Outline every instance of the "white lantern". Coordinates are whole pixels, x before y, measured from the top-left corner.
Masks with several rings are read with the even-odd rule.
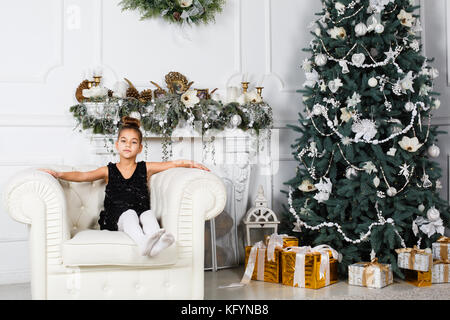
[[[262,185],[259,185],[258,189],[258,193],[255,202],[255,206],[251,208],[247,211],[244,223],[246,225],[247,239],[247,245],[250,246],[257,241],[252,243],[250,235],[252,229],[274,229],[270,234],[277,233],[278,224],[280,223],[276,215],[271,209],[267,207],[267,200],[264,195],[264,191]],[[264,240],[264,235],[263,238],[259,240]]]

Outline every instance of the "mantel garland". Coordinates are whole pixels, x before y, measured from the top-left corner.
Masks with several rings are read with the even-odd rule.
[[[92,130],[93,135],[104,135],[105,146],[110,154],[115,154],[114,142],[117,137],[119,120],[124,116],[130,116],[140,119],[144,138],[149,135],[158,135],[162,137],[163,160],[167,161],[172,155],[172,143],[171,136],[176,128],[191,128],[202,136],[203,148],[205,152],[207,142],[204,137],[210,130],[222,131],[226,129],[240,129],[256,135],[257,141],[257,152],[261,151],[260,146],[264,147],[260,140],[265,138],[270,139],[270,130],[273,126],[273,117],[272,108],[260,98],[255,101],[251,100],[243,103],[235,102],[224,103],[216,98],[212,99],[208,94],[205,98],[198,98],[194,90],[171,90],[159,96],[154,95],[152,100],[141,99],[142,95],[135,97],[130,96],[115,97],[110,90],[107,95],[79,99],[79,103],[70,107],[70,111],[78,122],[74,129],[85,130]],[[186,104],[183,100],[188,96],[192,100],[191,104]],[[214,133],[208,140],[211,144],[214,140]],[[148,145],[145,144],[145,154],[147,154]],[[131,89],[136,90],[129,81],[125,79],[131,85]],[[265,135],[260,133],[268,129]],[[159,90],[164,91],[159,85]]]
[[[207,24],[215,21],[215,15],[223,10],[225,0],[123,0],[118,4],[122,7],[122,11],[127,10],[138,10],[141,16],[141,20],[157,17],[162,17],[164,20],[182,25],[187,24]]]

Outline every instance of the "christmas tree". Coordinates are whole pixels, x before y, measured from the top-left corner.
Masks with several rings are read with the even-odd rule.
[[[301,63],[307,79],[302,88],[304,112],[299,114],[299,126],[288,126],[301,135],[292,146],[294,158],[298,161],[296,176],[284,184],[290,187],[287,193],[288,203],[285,209],[281,231],[298,236],[302,245],[328,244],[341,253],[340,272],[346,274],[348,265],[360,261],[368,261],[375,255],[381,263],[391,263],[395,274],[404,277],[397,265],[396,248],[417,246],[428,249],[444,232],[444,226],[448,226],[450,215],[449,204],[439,196],[441,170],[438,163],[431,160],[439,155],[439,149],[436,145],[438,135],[445,132],[430,124],[432,112],[441,105],[433,88],[433,82],[439,72],[428,64],[433,61],[421,55],[420,35],[421,27],[419,16],[413,13],[419,8],[412,0],[322,0],[323,10],[317,14],[318,19],[311,24],[313,39],[305,50],[311,55]]]

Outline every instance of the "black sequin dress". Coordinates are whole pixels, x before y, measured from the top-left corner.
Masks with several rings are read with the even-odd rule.
[[[108,162],[108,183],[105,190],[104,209],[100,213],[100,217],[98,222],[100,226],[100,230],[105,230],[117,231],[118,229],[117,223],[120,216],[123,212],[129,209],[134,209],[138,215],[150,209],[150,197],[147,184],[147,173],[145,161],[139,161],[133,174],[129,179],[125,179],[117,167],[115,163]]]

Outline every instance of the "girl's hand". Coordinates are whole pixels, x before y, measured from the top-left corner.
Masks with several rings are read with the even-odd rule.
[[[190,168],[196,168],[207,171],[209,171],[211,170],[201,164],[193,161],[191,160],[180,160],[182,164],[182,166]]]
[[[58,174],[60,173],[53,170],[47,169],[40,169],[42,168],[38,169],[38,170],[51,174],[53,177],[58,178],[59,178],[60,175]]]

